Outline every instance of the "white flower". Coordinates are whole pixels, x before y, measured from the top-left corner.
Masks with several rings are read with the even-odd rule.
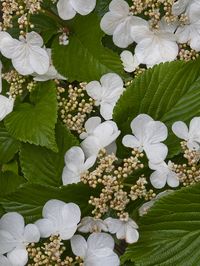
[[[84,266],[119,266],[120,262],[118,256],[113,252],[114,246],[114,241],[111,236],[105,233],[94,233],[89,236],[89,237],[87,241],[81,236],[80,235],[76,235],[70,240],[73,253],[77,256],[79,256],[84,259]]]
[[[82,174],[86,171],[93,166],[96,160],[96,156],[92,156],[85,160],[85,156],[83,150],[79,147],[74,146],[67,151],[65,155],[65,166],[63,170],[62,176],[62,180],[64,185],[81,182],[80,181],[81,175]]]
[[[139,23],[140,19],[141,18],[132,15],[129,10],[129,6],[127,2],[123,0],[112,0],[109,6],[109,12],[106,13],[103,17],[100,24],[101,29],[107,34],[109,35],[113,35],[113,41],[118,47],[125,48],[130,45],[133,41],[132,37],[131,36],[131,28],[135,23]]]
[[[8,98],[2,95],[0,95],[0,121],[4,119],[7,115],[13,111],[14,103],[14,99],[10,97]]]
[[[50,200],[44,205],[42,214],[44,218],[37,221],[35,223],[39,229],[40,233],[41,233],[41,237],[47,238],[51,235],[59,235],[63,240],[67,240],[71,238],[73,236],[77,229],[77,224],[79,223],[81,215],[80,209],[77,204],[71,203],[66,204],[65,202],[58,200]]]
[[[0,62],[0,94],[2,91],[2,66],[3,68],[1,61]]]
[[[78,231],[85,233],[99,232],[103,231],[107,232],[108,230],[107,226],[105,222],[106,221],[104,221],[100,219],[96,219],[92,217],[84,217],[81,221],[81,222],[78,226]]]
[[[38,33],[34,32],[27,33],[25,37],[20,36],[19,40],[12,38],[8,33],[4,32],[0,32],[0,50],[3,55],[8,58],[12,60],[12,63],[15,68],[20,74],[25,75],[33,74],[34,72],[41,75],[47,72],[49,67],[49,57],[45,49],[41,48],[43,45],[43,41],[41,37]]]
[[[121,60],[123,64],[124,69],[125,71],[130,73],[134,71],[138,67],[139,63],[136,56],[132,56],[134,55],[129,51],[125,50],[126,51],[123,51],[120,55]]]
[[[96,107],[100,105],[100,113],[105,120],[109,120],[112,119],[113,111],[114,107],[116,103],[120,97],[124,89],[123,86],[123,82],[120,76],[116,74],[112,73],[108,73],[108,74],[103,75],[100,80],[100,82],[96,81],[89,82],[86,86],[86,90],[89,96],[95,100]]]
[[[139,22],[137,26],[135,23],[134,27],[131,27],[131,34],[132,38],[137,44],[135,48],[135,55],[138,64],[145,64],[149,67],[151,67],[162,62],[166,62],[175,60],[178,54],[179,49],[175,39],[177,39],[174,33],[177,26],[174,24],[169,25],[163,20],[160,21],[158,30],[151,30],[149,24],[145,19],[140,19],[143,20]]]
[[[131,128],[134,135],[128,135],[124,136],[122,142],[124,146],[132,148],[138,148],[140,152],[144,150],[149,160],[155,163],[158,163],[162,161],[166,158],[167,154],[168,151],[167,146],[160,142],[165,140],[167,138],[167,134],[168,134],[167,128],[163,123],[158,121],[154,121],[151,117],[145,114],[141,114],[131,121]]]
[[[87,15],[92,12],[96,5],[96,0],[59,0],[57,4],[58,13],[60,17],[64,20],[69,20],[71,19],[78,13],[84,16],[85,15]]]
[[[172,190],[166,190],[162,192],[160,192],[160,193],[156,195],[156,197],[149,201],[143,204],[139,209],[139,215],[141,216],[145,215],[158,199],[162,198],[162,197],[171,193],[172,192],[174,191]]]
[[[154,164],[150,162],[149,163],[149,168],[153,170],[156,170],[151,174],[150,179],[151,183],[155,188],[159,189],[163,188],[166,184],[166,183],[171,187],[177,187],[179,184],[179,179],[177,175],[173,170],[173,165],[170,160],[167,165],[164,161],[158,164]]]
[[[130,217],[128,221],[122,221],[118,219],[110,218],[110,217],[106,219],[105,218],[105,223],[107,224],[109,232],[113,234],[116,234],[116,237],[119,239],[125,239],[126,242],[131,244],[137,242],[139,238],[139,234],[137,230],[138,228],[137,224],[131,219],[130,220]]]
[[[195,51],[200,51],[200,2],[198,2],[194,1],[196,2],[191,2],[189,6],[187,7],[186,11],[186,15],[188,19],[188,22],[184,25],[180,25],[177,30],[176,33],[177,38],[179,43],[188,43],[192,49],[197,50]]]
[[[81,144],[81,146],[87,158],[93,155],[97,155],[100,150],[107,147],[115,141],[120,134],[120,132],[115,122],[111,121],[106,121],[102,123],[101,124],[101,119],[98,117],[92,117],[87,120],[85,124],[86,133],[81,134],[79,138],[84,139]]]
[[[180,138],[180,139],[184,139],[187,143],[187,145],[188,149],[192,150],[196,150],[199,151],[200,149],[200,117],[195,117],[190,121],[189,130],[185,123],[181,121],[175,122],[172,126],[172,130],[176,136]]]
[[[51,49],[46,49],[47,52],[49,57],[50,63],[48,71],[42,75],[40,75],[34,74],[33,77],[34,75],[34,80],[37,81],[45,81],[53,79],[58,79],[65,80],[67,79],[58,73],[58,72],[53,65],[53,63],[51,57]]]
[[[28,259],[28,254],[26,250],[26,246],[30,243],[35,243],[39,242],[40,236],[40,234],[38,228],[33,224],[29,224],[25,226],[24,222],[24,218],[19,214],[14,212],[4,214],[0,220],[0,254],[4,254],[7,253],[7,256],[10,262],[14,265],[19,266],[23,266],[27,263]]]

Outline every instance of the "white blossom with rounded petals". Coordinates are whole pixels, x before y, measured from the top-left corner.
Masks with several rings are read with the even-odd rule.
[[[45,49],[40,47],[44,46],[43,45],[43,39],[38,33],[34,32],[27,33],[25,37],[20,36],[19,40],[13,38],[6,32],[0,32],[0,50],[3,55],[8,58],[12,60],[12,63],[15,69],[22,75],[27,75],[31,74],[36,73],[41,75],[47,72],[49,67],[49,57]]]
[[[99,117],[92,117],[87,120],[85,125],[86,131],[87,129],[86,133],[81,134],[79,138],[85,139],[81,142],[81,146],[87,158],[94,155],[98,156],[97,155],[100,150],[107,147],[115,141],[120,134],[120,132],[115,122],[111,121],[106,121],[100,124],[101,120]]]
[[[78,226],[78,231],[85,233],[101,232],[102,231],[107,232],[108,230],[107,225],[104,220],[94,218],[92,217],[84,217],[81,221],[81,222]]]
[[[176,29],[177,25],[173,24],[168,25],[164,20],[161,20],[159,24],[159,30],[152,30],[149,24],[146,20],[142,19],[143,23],[141,21],[137,24],[133,25],[135,26],[131,28],[131,35],[133,39],[137,44],[135,48],[135,56],[137,60],[137,64],[145,64],[149,67],[151,67],[162,62],[169,62],[175,60],[178,54],[179,49],[175,39],[177,39],[174,33]]]
[[[131,219],[129,217],[128,221],[122,221],[119,219],[115,219],[110,217],[104,220],[108,227],[108,231],[113,234],[116,234],[116,237],[119,239],[124,239],[126,242],[131,244],[137,242],[139,238],[139,234],[137,230],[138,229],[138,225]]]
[[[86,160],[85,161],[85,156],[83,151],[80,147],[74,146],[67,151],[65,155],[65,166],[63,170],[62,177],[63,185],[64,185],[81,182],[80,181],[81,175],[82,174],[86,171],[93,166],[96,160],[96,156],[91,156]]]
[[[131,34],[131,27],[140,20],[140,18],[132,15],[129,10],[129,6],[127,2],[123,0],[112,0],[109,5],[109,12],[106,13],[103,17],[100,24],[101,29],[107,34],[109,35],[113,35],[113,40],[114,44],[118,46],[118,47],[125,48],[130,45],[133,41]]]
[[[124,136],[122,142],[124,146],[132,148],[136,148],[140,151],[142,152],[144,150],[148,159],[153,162],[156,163],[162,162],[166,157],[168,152],[168,150],[167,146],[160,142],[166,140],[168,133],[167,128],[163,123],[159,121],[155,121],[149,116],[145,114],[141,114],[136,117],[136,118],[132,120],[131,125],[132,133],[135,135],[128,135]]]
[[[108,73],[108,74],[103,75],[100,80],[100,82],[96,81],[92,81],[87,84],[86,86],[86,90],[88,95],[95,100],[96,107],[100,105],[100,113],[105,120],[109,120],[112,119],[113,111],[115,105],[118,100],[123,92],[124,88],[123,87],[123,82],[120,76],[116,74],[112,73]]]
[[[13,266],[23,266],[27,263],[28,259],[28,253],[26,250],[27,245],[31,243],[35,243],[39,242],[40,238],[40,234],[38,228],[33,224],[29,224],[25,226],[24,219],[21,215],[15,212],[4,214],[0,220],[0,254],[3,254],[7,253],[7,255],[8,259]]]
[[[2,121],[7,115],[13,111],[14,103],[14,99],[10,97],[9,98],[2,95],[0,95],[0,121]]]
[[[154,164],[150,162],[149,163],[149,168],[156,171],[151,174],[150,179],[152,186],[158,189],[159,189],[163,188],[166,184],[166,183],[171,187],[177,187],[179,184],[179,180],[178,176],[173,170],[172,164],[170,160],[167,165],[164,161],[158,164]]]
[[[177,137],[186,141],[188,149],[192,150],[196,150],[199,151],[200,149],[200,117],[195,117],[190,121],[189,130],[186,124],[184,122],[180,121],[175,122],[172,126],[172,130]]]
[[[8,259],[6,256],[0,255],[0,266],[14,266]],[[20,266],[19,264],[18,266]]]
[[[59,0],[57,4],[58,13],[60,17],[64,20],[69,20],[71,19],[78,13],[84,16],[85,15],[87,15],[93,11],[96,5],[96,0]]]
[[[62,201],[58,200],[50,200],[44,205],[42,215],[43,215],[43,219],[39,219],[39,220],[35,222],[35,224],[39,229],[41,236],[41,237],[46,238],[50,236],[51,235],[59,235],[62,240],[67,240],[71,238],[73,236],[77,229],[77,225],[80,221],[81,214],[79,206],[73,203],[66,203]]]
[[[109,235],[105,233],[94,233],[89,236],[87,242],[82,236],[78,235],[73,236],[71,240],[70,240],[73,253],[77,256],[80,256],[84,261],[84,266],[115,266],[119,266],[120,262],[118,256],[113,252],[114,246],[114,242],[113,238]]]

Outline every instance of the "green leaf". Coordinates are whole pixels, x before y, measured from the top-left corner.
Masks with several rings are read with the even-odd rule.
[[[20,156],[20,160],[23,173],[27,180],[31,183],[36,183],[54,186],[61,186],[62,182],[61,178],[64,165],[64,156],[67,150],[73,146],[78,145],[77,139],[62,125],[58,123],[56,130],[56,135],[58,150],[58,154],[45,148],[39,147],[34,145],[26,144],[22,144],[21,149]]]
[[[10,171],[5,171],[7,172],[0,172],[0,197],[4,196],[5,195],[15,191],[20,185],[26,182],[26,181],[23,177],[16,174]]]
[[[186,63],[178,61],[162,64],[146,71],[145,73],[136,78],[131,86],[127,88],[125,92],[120,99],[114,111],[114,119],[122,132],[121,137],[122,137],[126,134],[131,132],[130,125],[131,121],[139,114],[144,113],[148,114],[156,120],[163,121],[168,126],[169,134],[166,144],[168,145],[170,153],[170,158],[180,152],[180,141],[173,133],[172,135],[171,126],[174,122],[179,120],[184,121],[188,121],[195,116],[200,115],[200,59],[186,64]]]
[[[98,0],[96,5],[95,9],[97,13],[100,17],[103,17],[104,14],[109,11],[109,5],[111,1],[112,0]]]
[[[12,113],[6,117],[5,122],[6,128],[11,135],[15,138],[23,142],[29,142],[27,143],[43,146],[53,150],[53,151],[57,151],[57,146],[55,140],[55,126],[57,119],[57,104],[56,91],[55,86],[53,82],[40,82],[37,87],[31,94],[31,103],[22,103],[17,105]]]
[[[97,79],[97,80],[104,74],[110,72],[114,72],[123,75],[124,73],[121,62],[119,56],[107,48],[103,48],[101,41],[103,33],[100,29],[100,22],[95,14],[91,14],[85,17],[77,15],[73,21],[70,26],[70,30],[69,44],[66,46],[60,45],[57,37],[55,40],[52,47],[53,63],[56,68],[62,76],[68,77],[69,81],[89,81]]]
[[[17,140],[10,136],[10,135],[5,128],[1,127],[0,128],[0,164],[3,164],[9,162],[14,156],[16,152],[17,154],[19,147],[19,143]]]
[[[39,218],[40,218],[42,213],[42,209],[44,205],[48,200],[55,199],[61,200],[67,203],[72,202],[76,203],[81,209],[82,216],[90,214],[91,207],[88,203],[89,197],[93,194],[90,187],[81,183],[75,184],[59,188],[56,188],[48,186],[36,184],[25,184],[15,192],[5,196],[0,199],[0,203],[2,205],[6,212],[15,211],[21,213],[25,218],[27,222],[35,222]]]
[[[150,210],[147,215],[142,218],[139,224],[140,234],[140,238],[138,243],[129,246],[123,258],[123,261],[129,260],[134,261],[136,266],[167,266],[171,265],[182,266],[199,266],[200,256],[200,251],[199,247],[200,243],[200,183],[191,187],[185,188],[161,198]]]

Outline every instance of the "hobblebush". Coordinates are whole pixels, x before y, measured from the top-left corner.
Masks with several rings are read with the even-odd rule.
[[[0,45],[0,266],[65,266],[132,266],[199,266],[200,255],[200,84],[200,4],[198,0],[40,0],[1,0]]]

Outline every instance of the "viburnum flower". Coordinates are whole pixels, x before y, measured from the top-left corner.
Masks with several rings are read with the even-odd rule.
[[[144,150],[146,154],[148,159],[153,162],[156,163],[162,162],[166,157],[168,152],[168,150],[167,146],[160,142],[166,140],[168,133],[167,128],[163,123],[159,121],[155,121],[149,116],[145,114],[141,114],[131,121],[131,128],[134,135],[128,135],[124,136],[122,142],[124,146],[132,148],[136,148],[140,151],[142,152]]]
[[[81,139],[85,139],[81,142],[81,146],[87,158],[93,155],[97,155],[100,150],[107,147],[115,141],[120,134],[120,132],[115,122],[111,121],[106,121],[102,123],[101,124],[101,119],[98,117],[92,117],[87,120],[85,125],[86,133],[81,134],[80,137]]]
[[[108,74],[103,75],[100,80],[100,82],[96,81],[92,81],[87,84],[86,86],[86,90],[89,96],[95,100],[96,107],[100,105],[100,113],[105,120],[109,120],[112,119],[113,111],[114,107],[116,103],[120,97],[124,89],[123,86],[123,82],[120,76],[116,74],[112,73],[108,73]]]
[[[171,24],[169,25],[162,19],[159,24],[159,29],[151,29],[149,24],[145,19],[141,19],[138,24],[135,23],[134,27],[131,27],[131,34],[132,38],[137,44],[135,48],[135,55],[138,64],[145,64],[149,67],[151,67],[162,62],[166,62],[175,60],[178,54],[179,48],[176,42],[177,38],[174,33],[177,27],[177,24]]]
[[[177,175],[173,170],[173,166],[171,161],[167,162],[169,163],[167,165],[164,161],[158,164],[154,164],[150,162],[149,163],[149,168],[153,170],[156,170],[151,174],[150,179],[151,183],[155,188],[159,189],[163,188],[166,184],[166,183],[171,187],[177,187],[179,184],[179,179]]]
[[[181,121],[175,122],[172,126],[172,130],[177,137],[186,141],[188,149],[193,150],[200,150],[200,117],[195,117],[190,121],[189,130],[185,123]]]
[[[50,200],[44,205],[42,214],[44,218],[39,220],[35,222],[36,225],[39,229],[41,236],[41,237],[46,238],[52,235],[59,235],[62,240],[67,240],[69,239],[73,236],[77,229],[77,225],[80,221],[81,214],[79,206],[73,203],[66,203],[62,201],[58,200]]]
[[[8,97],[8,98],[2,95],[0,95],[0,121],[4,119],[7,115],[13,111],[14,103],[14,99],[12,97]]]
[[[65,155],[65,166],[63,170],[62,176],[62,180],[64,185],[81,182],[80,181],[81,175],[82,174],[86,171],[93,166],[96,160],[96,156],[92,156],[85,160],[85,156],[83,151],[80,147],[74,146],[67,151]]]
[[[0,254],[4,254],[7,253],[8,260],[9,260],[11,264],[18,266],[24,266],[28,261],[28,253],[26,250],[26,246],[31,243],[35,243],[39,242],[40,238],[40,234],[38,229],[36,225],[32,224],[29,224],[25,226],[24,219],[21,215],[15,212],[4,214],[0,220]]]
[[[71,19],[78,13],[84,16],[85,15],[87,15],[93,11],[96,5],[96,0],[59,0],[57,4],[58,13],[60,17],[64,20],[69,20]]]
[[[177,30],[176,33],[177,38],[179,43],[188,43],[192,49],[197,50],[195,51],[200,51],[200,2],[198,1],[192,1],[187,7],[185,15],[186,15],[188,20],[186,24],[184,25],[180,25]]]
[[[117,219],[111,218],[110,217],[104,220],[108,227],[108,231],[113,234],[116,234],[116,237],[119,239],[125,239],[126,242],[131,244],[137,242],[139,238],[139,234],[137,230],[138,229],[138,225],[131,219],[129,217],[128,221],[122,221],[119,219]]]
[[[20,36],[19,40],[13,38],[6,32],[0,32],[0,50],[3,55],[8,58],[12,60],[12,63],[15,69],[22,75],[26,75],[33,74],[34,72],[41,75],[46,73],[49,68],[49,57],[45,49],[41,48],[43,45],[43,40],[39,34],[35,32],[26,33],[26,37]]]
[[[129,6],[127,2],[123,0],[112,0],[109,5],[109,12],[106,13],[103,17],[100,24],[101,29],[107,34],[109,35],[113,35],[113,40],[114,44],[118,46],[118,47],[125,48],[130,45],[133,41],[131,34],[131,27],[135,24],[140,23],[141,18],[132,15],[129,9]]]
[[[42,75],[34,74],[33,77],[34,75],[34,80],[37,81],[45,81],[55,79],[65,80],[67,79],[58,73],[58,72],[53,65],[53,63],[51,57],[51,49],[46,49],[47,52],[49,57],[50,63],[48,71]]]
[[[103,220],[94,218],[92,217],[84,217],[81,221],[81,222],[78,226],[78,231],[85,233],[100,232],[102,231],[107,232],[108,230],[107,224]]]
[[[125,71],[130,73],[134,71],[138,67],[139,63],[136,56],[134,55],[129,51],[125,50],[126,51],[123,51],[120,55],[121,60]]]
[[[113,238],[109,235],[105,233],[92,233],[88,238],[87,243],[86,240],[80,235],[74,235],[70,241],[71,241],[71,245],[73,253],[77,256],[83,258],[84,262],[84,266],[112,266],[119,266],[120,262],[118,256],[113,252],[114,246],[114,242]]]

